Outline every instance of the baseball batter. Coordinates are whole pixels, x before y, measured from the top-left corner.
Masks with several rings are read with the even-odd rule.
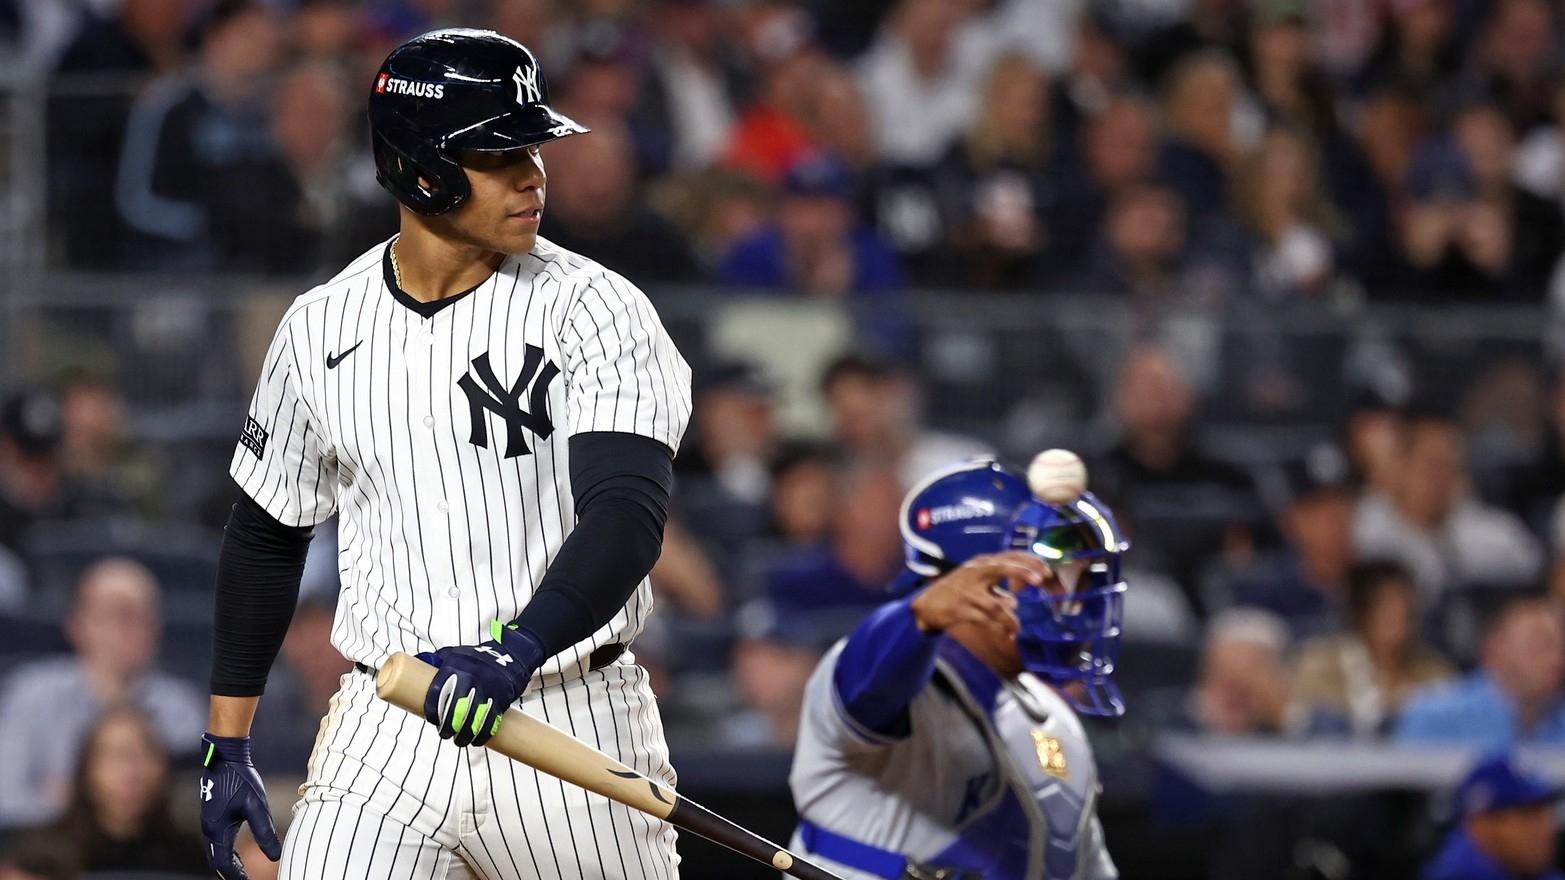
[[[536,236],[547,189],[540,144],[588,131],[550,108],[543,73],[526,47],[492,32],[454,29],[426,33],[391,52],[374,79],[368,112],[379,180],[401,203],[401,231],[292,304],[272,341],[230,471],[241,492],[227,528],[220,557],[210,727],[204,740],[200,806],[210,865],[225,880],[246,877],[232,843],[245,822],[285,878],[676,878],[673,827],[481,749],[512,703],[670,786],[675,782],[648,678],[627,650],[653,606],[646,575],[659,554],[672,480],[672,461],[690,412],[689,371],[644,295],[623,277]],[[337,514],[341,589],[331,641],[354,665],[321,725],[287,841],[279,845],[247,738],[265,680],[292,613],[311,527]],[[373,671],[398,651],[419,654],[438,668],[421,720],[375,698]]]
[[[1088,493],[1058,505],[1036,499],[1021,480],[991,462],[977,462],[935,475],[908,494],[900,515],[909,569],[896,588],[906,596],[877,610],[823,658],[807,689],[791,784],[801,819],[794,846],[847,878],[899,880],[1101,880],[1117,877],[1094,809],[1099,789],[1093,755],[1075,711],[1119,715],[1123,707],[1110,676],[1119,633],[1122,592],[1118,556],[1127,547],[1106,508]]]

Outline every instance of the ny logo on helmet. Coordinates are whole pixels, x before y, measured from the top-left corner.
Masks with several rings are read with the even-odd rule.
[[[523,433],[525,428],[541,439],[548,439],[553,431],[553,424],[548,413],[548,390],[560,370],[554,364],[543,360],[543,350],[529,343],[526,347],[521,373],[515,382],[508,386],[499,379],[491,365],[488,351],[471,360],[472,371],[462,376],[457,383],[468,399],[470,414],[470,442],[481,448],[488,448],[489,442],[486,411],[499,417],[505,424],[507,439],[504,458],[512,458],[532,453]],[[530,410],[522,409],[521,403],[523,394],[528,394]]]
[[[512,77],[517,89],[516,102],[524,106],[530,103],[537,103],[541,97],[538,82],[538,70],[535,66],[525,70],[519,66]]]

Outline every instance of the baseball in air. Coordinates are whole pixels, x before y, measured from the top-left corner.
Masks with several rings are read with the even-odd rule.
[[[1087,475],[1085,465],[1079,456],[1069,450],[1056,448],[1042,451],[1034,457],[1027,470],[1028,485],[1035,496],[1041,500],[1051,504],[1065,504],[1075,501],[1087,488]]]

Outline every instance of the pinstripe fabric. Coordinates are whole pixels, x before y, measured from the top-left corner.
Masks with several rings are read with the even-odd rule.
[[[284,846],[279,880],[320,880],[343,877],[475,877],[484,880],[677,880],[676,831],[669,825],[484,749],[462,749],[439,739],[432,725],[374,698],[373,680],[365,673],[347,673],[322,725]],[[523,710],[569,732],[640,771],[671,786],[677,785],[646,671],[626,660],[560,684],[529,689],[519,704]]]
[[[568,473],[568,437],[587,431],[615,431],[645,435],[676,449],[690,413],[689,370],[643,294],[622,277],[541,239],[532,253],[509,259],[479,289],[426,318],[391,297],[379,269],[384,244],[363,255],[331,281],[301,296],[286,313],[268,352],[249,415],[268,435],[260,456],[243,443],[235,450],[230,471],[242,488],[285,525],[313,525],[338,512],[342,593],[332,643],[350,659],[378,667],[392,651],[414,652],[483,640],[489,620],[515,618],[575,522]],[[480,409],[482,446],[473,442],[473,407],[458,383],[480,373],[474,361],[484,354],[498,381],[509,389],[523,375],[529,345],[560,370],[543,395],[552,432],[522,431],[529,453],[508,457],[506,419]],[[650,586],[643,581],[628,607],[590,639],[550,661],[541,671],[545,676],[578,676],[593,648],[634,639],[651,607]],[[519,396],[522,407],[529,406],[531,387]]]
[[[331,642],[347,658],[378,668],[393,651],[413,653],[485,640],[489,621],[515,618],[575,524],[567,441],[575,433],[616,430],[651,437],[676,450],[690,414],[690,372],[643,294],[622,277],[541,239],[531,253],[507,259],[486,283],[428,315],[395,298],[382,276],[383,243],[358,258],[332,280],[298,298],[286,313],[270,346],[230,474],[264,508],[286,525],[312,525],[338,515],[341,592]],[[476,749],[471,755],[442,742],[424,721],[375,701],[368,677],[350,674],[323,724],[284,857],[286,879],[357,876],[528,878],[676,878],[673,828]],[[657,711],[642,670],[625,662],[588,674],[587,657],[599,646],[633,641],[653,606],[647,582],[599,632],[547,662],[522,700],[527,710],[636,767],[672,781]]]

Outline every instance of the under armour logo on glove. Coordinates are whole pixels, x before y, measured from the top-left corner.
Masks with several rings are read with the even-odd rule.
[[[495,657],[497,663],[501,666],[505,666],[515,661],[510,655],[499,651],[486,645],[479,645],[474,649],[480,652]]]
[[[496,620],[490,626],[491,639],[476,645],[450,647],[417,656],[437,668],[424,700],[424,718],[437,727],[441,739],[451,739],[456,746],[483,745],[499,730],[506,710],[515,703],[546,656],[536,637]]]
[[[212,791],[213,791],[214,781],[206,777],[202,777],[200,781],[200,794],[202,801],[211,801],[213,796]]]

